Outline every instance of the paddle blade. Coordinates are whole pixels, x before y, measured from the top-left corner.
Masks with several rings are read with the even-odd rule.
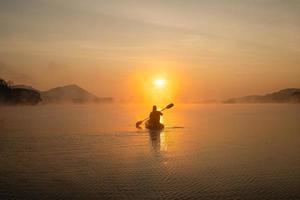
[[[167,109],[169,109],[173,107],[175,105],[173,103],[169,104],[166,108]]]
[[[143,122],[144,121],[139,121],[137,122],[136,123],[136,128],[141,128],[141,126]]]

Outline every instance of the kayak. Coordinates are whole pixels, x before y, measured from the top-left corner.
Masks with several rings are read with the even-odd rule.
[[[152,130],[160,130],[164,129],[164,125],[160,123],[158,124],[152,124],[148,121],[150,120],[146,121],[145,126],[147,129]]]

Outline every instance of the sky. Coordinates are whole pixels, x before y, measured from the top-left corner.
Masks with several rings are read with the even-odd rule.
[[[220,99],[253,94],[262,94],[290,87],[300,87],[300,1],[296,0],[158,0],[28,0],[0,0],[0,77],[18,84],[27,84],[41,90],[68,84],[77,84],[99,96],[111,96],[123,100],[141,100],[149,98],[148,93],[152,90],[151,81],[158,78],[167,80],[163,91],[170,98],[185,101],[195,101],[207,99]],[[152,96],[161,94],[152,91]]]

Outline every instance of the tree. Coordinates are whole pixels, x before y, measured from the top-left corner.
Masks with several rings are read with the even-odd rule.
[[[6,81],[0,78],[0,103],[5,103],[9,100],[9,96],[11,91],[11,89],[8,85]]]
[[[0,86],[1,88],[8,87],[8,86],[7,82],[3,79],[0,78]]]
[[[12,80],[8,80],[7,83],[8,86],[11,87],[13,86],[14,82]]]
[[[33,105],[37,104],[42,101],[41,96],[39,92],[31,89],[19,88],[12,88],[11,86],[13,82],[12,81],[8,81],[8,82],[2,79],[0,79],[0,103],[9,104],[13,104],[11,105],[18,104],[26,104]]]

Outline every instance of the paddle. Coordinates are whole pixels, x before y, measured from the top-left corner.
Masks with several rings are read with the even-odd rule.
[[[139,128],[140,128],[140,127],[144,121],[148,120],[150,118],[148,117],[140,121],[136,122],[136,127]],[[168,105],[163,109],[162,108],[161,112],[167,109],[169,109],[173,107],[175,105],[172,103]]]

